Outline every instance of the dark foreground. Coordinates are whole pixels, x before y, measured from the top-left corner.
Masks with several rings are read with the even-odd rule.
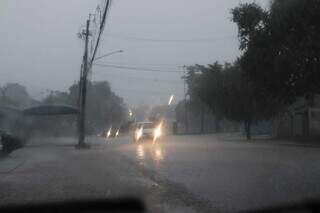
[[[182,136],[178,137],[168,137],[157,143],[144,142],[136,145],[128,138],[120,138],[108,141],[97,138],[89,138],[93,145],[90,150],[76,150],[72,145],[76,141],[72,139],[38,139],[28,146],[15,152],[8,158],[0,159],[0,205],[11,203],[35,203],[45,201],[52,201],[95,198],[112,198],[125,196],[139,197],[147,204],[147,208],[152,212],[206,212],[219,211],[226,212],[252,209],[312,198],[317,198],[320,193],[320,149],[316,147],[291,146],[278,144],[235,142],[226,142],[218,139],[214,136]]]

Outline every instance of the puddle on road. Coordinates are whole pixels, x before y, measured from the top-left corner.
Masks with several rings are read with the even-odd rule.
[[[139,144],[137,147],[137,158],[140,160],[144,160],[145,154],[144,148],[143,145]]]
[[[25,162],[23,159],[7,158],[8,159],[3,159],[0,163],[0,174],[6,174],[12,172],[19,167]]]
[[[165,159],[165,155],[163,147],[161,144],[162,143],[140,143],[135,146],[136,152],[136,157],[140,162],[149,161],[151,160],[159,164]]]

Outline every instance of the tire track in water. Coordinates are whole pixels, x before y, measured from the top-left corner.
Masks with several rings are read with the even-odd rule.
[[[172,204],[177,205],[182,205],[186,207],[190,207],[199,212],[222,212],[221,210],[215,207],[210,200],[199,196],[189,191],[186,185],[184,184],[169,180],[170,179],[160,177],[160,176],[157,172],[153,170],[148,168],[142,164],[140,164],[138,160],[134,160],[124,154],[120,153],[121,157],[129,163],[132,166],[142,173],[143,176],[151,180],[160,186],[161,193],[161,197],[162,201]]]

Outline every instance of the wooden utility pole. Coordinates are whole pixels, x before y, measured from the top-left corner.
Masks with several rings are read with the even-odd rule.
[[[88,146],[85,142],[85,136],[86,130],[85,126],[86,110],[86,103],[87,83],[87,77],[89,68],[88,59],[88,50],[89,34],[90,20],[88,19],[86,24],[85,41],[85,49],[83,59],[83,68],[81,71],[80,83],[79,88],[80,86],[79,95],[79,110],[80,108],[78,123],[79,121],[79,134],[78,147],[81,148],[85,148]]]
[[[84,33],[78,35],[81,38],[85,37],[85,49],[80,73],[79,92],[79,100],[78,98],[79,105],[78,128],[79,134],[79,138],[78,143],[76,147],[81,148],[87,148],[90,146],[85,142],[86,128],[85,122],[86,120],[86,107],[87,85],[87,77],[92,65],[96,55],[104,28],[108,10],[110,9],[111,0],[105,0],[105,4],[103,12],[99,11],[95,14],[89,14],[89,17],[86,23],[86,29]],[[99,30],[97,34],[98,35],[95,41],[94,50],[92,55],[90,59],[89,58],[88,48],[89,42],[90,30],[89,32],[90,26],[90,16],[99,16],[101,20],[100,21]]]
[[[183,69],[184,67],[184,98],[185,110],[185,114],[184,112],[185,116],[184,116],[185,118],[185,133],[188,134],[189,132],[189,125],[188,112],[187,93],[187,75],[186,68],[184,65]]]

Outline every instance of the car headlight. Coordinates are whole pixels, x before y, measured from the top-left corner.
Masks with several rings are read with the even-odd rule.
[[[143,133],[143,129],[141,127],[138,131],[137,129],[135,136],[136,140],[138,140],[142,137]]]
[[[110,128],[107,133],[107,137],[108,139],[111,135],[111,128]]]
[[[162,132],[162,128],[161,127],[162,125],[161,124],[157,127],[156,128],[154,131],[154,142],[156,140],[161,136]]]

